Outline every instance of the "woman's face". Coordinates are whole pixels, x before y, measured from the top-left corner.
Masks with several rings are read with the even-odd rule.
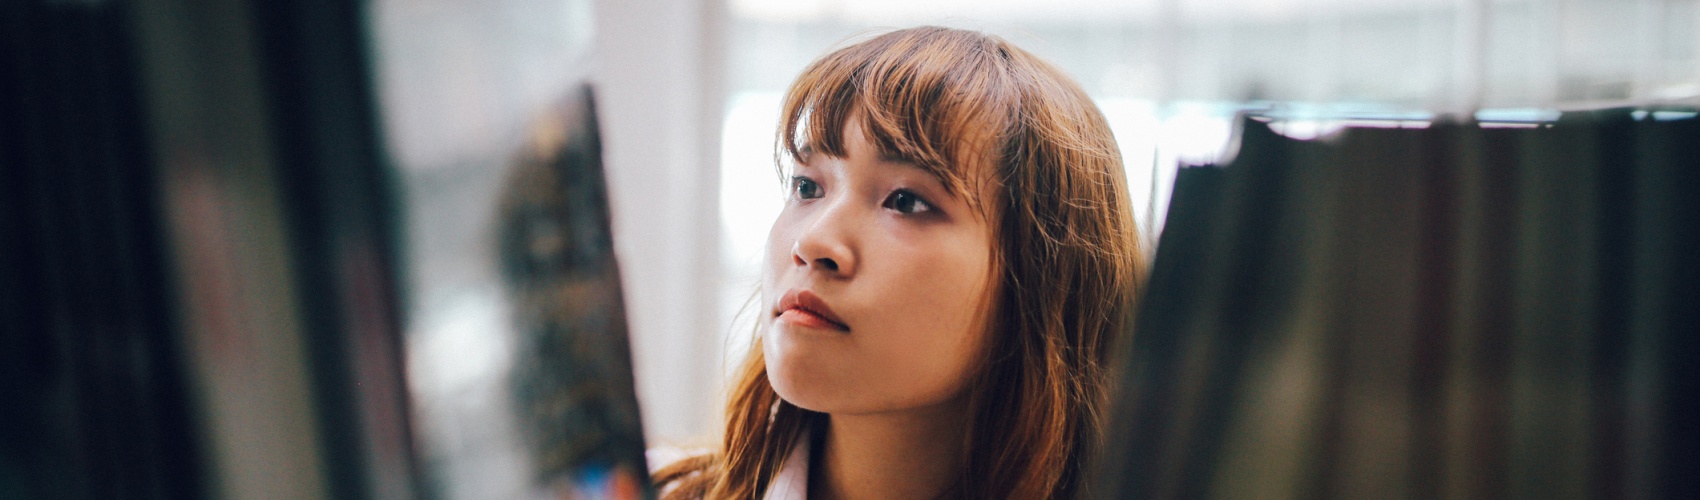
[[[763,287],[764,354],[770,382],[781,397],[804,409],[835,414],[863,414],[920,409],[957,400],[987,336],[992,280],[992,230],[987,218],[970,206],[964,195],[990,201],[990,185],[984,172],[970,172],[969,193],[948,194],[942,181],[912,164],[886,159],[864,136],[860,123],[853,118],[844,128],[847,158],[805,153],[788,184],[787,204],[770,231]]]

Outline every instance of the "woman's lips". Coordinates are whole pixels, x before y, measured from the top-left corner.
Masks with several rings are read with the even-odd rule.
[[[809,290],[793,289],[786,292],[781,298],[775,310],[775,316],[798,325],[823,329],[839,330],[848,332],[849,328],[823,300]]]

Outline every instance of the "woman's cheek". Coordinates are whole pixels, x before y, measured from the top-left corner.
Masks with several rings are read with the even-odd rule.
[[[774,306],[778,294],[783,292],[774,289],[777,281],[791,261],[792,242],[796,241],[792,234],[792,223],[787,219],[791,208],[786,208],[776,220],[770,229],[764,258],[765,264],[762,268],[761,283],[761,303],[757,305],[757,311],[766,312]]]

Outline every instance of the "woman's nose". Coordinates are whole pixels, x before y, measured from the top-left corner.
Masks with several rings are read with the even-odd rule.
[[[856,263],[855,253],[850,242],[853,238],[849,231],[853,225],[849,224],[844,210],[829,208],[803,228],[791,251],[794,265],[810,268],[837,277],[848,277],[854,274]]]

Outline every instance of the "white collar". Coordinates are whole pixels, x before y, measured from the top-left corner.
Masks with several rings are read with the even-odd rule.
[[[803,432],[796,441],[787,458],[765,492],[762,500],[807,500],[810,449],[812,440],[809,432]]]

